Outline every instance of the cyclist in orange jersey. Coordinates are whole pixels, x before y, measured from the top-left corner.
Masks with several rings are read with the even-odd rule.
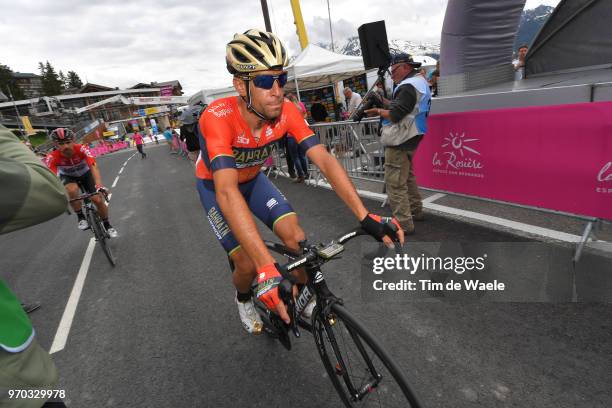
[[[383,223],[392,221],[399,227],[396,221],[384,219],[367,211],[342,166],[321,144],[295,105],[284,98],[283,88],[287,81],[287,54],[280,40],[272,33],[252,29],[237,35],[226,46],[226,63],[238,96],[215,100],[202,114],[199,121],[200,154],[196,164],[197,188],[212,229],[234,264],[233,282],[237,292],[236,301],[244,328],[251,333],[261,333],[262,324],[251,299],[251,284],[254,278],[258,280],[257,297],[271,310],[276,312],[286,322],[290,322],[285,306],[278,296],[278,285],[281,279],[278,267],[265,245],[256,227],[252,213],[268,226],[288,247],[298,251],[300,242],[306,237],[289,202],[260,170],[266,159],[272,154],[277,142],[290,132],[306,153],[310,161],[318,167],[367,232],[380,240],[390,243],[390,237],[383,237]],[[304,312],[305,317],[312,311],[311,307]],[[399,237],[403,243],[403,233],[400,228]]]

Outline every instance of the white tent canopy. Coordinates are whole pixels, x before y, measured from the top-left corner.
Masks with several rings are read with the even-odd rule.
[[[362,57],[358,57],[335,53],[313,44],[309,44],[287,68],[289,78],[286,89],[291,91],[296,89],[296,81],[299,90],[319,88],[365,73]],[[207,104],[218,98],[237,94],[233,86],[224,88],[210,89],[203,89],[189,98],[189,106],[201,101]],[[422,63],[423,68],[435,66],[436,60],[428,56],[413,56],[414,60]],[[369,75],[368,84],[376,78],[374,69]]]
[[[412,57],[415,62],[419,62],[422,64],[421,67],[435,67],[437,63],[437,60],[429,56],[424,56],[416,55]]]
[[[201,102],[205,104],[209,104],[213,101],[217,99],[229,96],[238,95],[233,86],[223,88],[207,89],[201,90],[189,97],[188,104],[192,106],[199,102]]]
[[[298,89],[309,89],[322,87],[366,72],[364,66],[362,57],[349,56],[332,52],[313,44],[309,44],[287,68],[289,75],[289,80],[286,88],[291,90],[295,89],[297,80]]]
[[[286,87],[287,90],[296,90],[296,82],[299,89],[310,89],[324,87],[351,77],[365,73],[365,71],[362,57],[347,56],[347,55],[335,53],[313,44],[309,44],[286,69],[289,75],[289,80]],[[222,97],[236,94],[232,85],[230,87],[217,89],[204,89],[193,95],[188,99],[191,106],[201,100],[205,103],[209,103],[213,100]]]

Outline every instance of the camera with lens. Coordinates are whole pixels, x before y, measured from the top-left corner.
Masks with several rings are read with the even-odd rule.
[[[362,105],[358,110],[353,113],[352,118],[354,122],[359,122],[363,119],[366,110],[373,108],[380,108],[384,107],[383,101],[381,97],[378,93],[373,91],[369,91],[363,99]]]

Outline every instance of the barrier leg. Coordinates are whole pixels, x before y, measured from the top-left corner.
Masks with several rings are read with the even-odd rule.
[[[388,198],[385,198],[381,205],[381,208],[384,208],[388,203]],[[382,193],[385,194],[386,194],[386,184],[383,184],[383,188]]]
[[[586,243],[589,239],[591,235],[593,227],[594,222],[593,221],[589,221],[586,226],[581,239],[579,243],[577,245],[575,253],[573,260],[574,263],[577,263],[579,260],[582,252]]]

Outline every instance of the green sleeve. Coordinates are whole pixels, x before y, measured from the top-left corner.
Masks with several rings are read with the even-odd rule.
[[[6,128],[0,124],[0,234],[6,233],[40,223],[55,217],[67,210],[67,200],[64,187],[56,175],[51,172],[34,153]]]

